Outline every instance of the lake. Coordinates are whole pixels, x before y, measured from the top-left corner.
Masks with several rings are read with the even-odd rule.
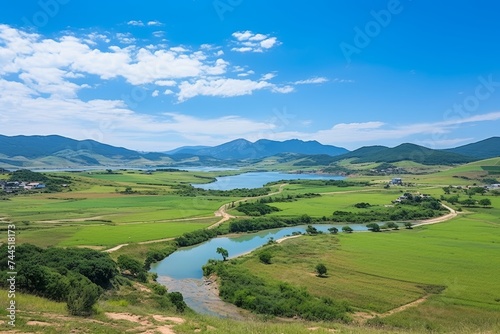
[[[342,180],[346,177],[336,175],[324,174],[297,174],[278,172],[250,172],[237,175],[218,177],[216,182],[201,184],[192,184],[193,187],[209,190],[230,190],[238,188],[257,188],[261,187],[267,183],[282,180],[294,180],[298,179],[315,180]]]

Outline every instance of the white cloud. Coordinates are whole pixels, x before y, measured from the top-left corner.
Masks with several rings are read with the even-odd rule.
[[[106,43],[110,43],[111,40],[107,35],[99,33],[93,32],[83,36],[83,38],[84,42],[90,45],[97,45],[97,43],[101,41]]]
[[[176,81],[172,80],[159,80],[153,83],[159,86],[175,86],[177,84]]]
[[[254,50],[250,47],[242,47],[236,48],[237,47],[233,48],[232,47],[231,51],[240,52],[249,52]]]
[[[144,26],[144,23],[140,20],[132,20],[127,22],[128,25],[137,26]]]
[[[235,46],[230,50],[237,52],[245,53],[246,52],[263,52],[281,44],[276,37],[270,37],[269,35],[259,34],[261,33],[255,34],[249,30],[245,31],[232,33],[234,39],[233,43]]]
[[[294,84],[298,85],[307,84],[317,84],[324,83],[328,81],[328,79],[323,77],[316,77],[312,78],[304,80],[295,81]]]
[[[256,36],[250,31],[247,31],[243,32],[236,32],[231,35],[239,41],[244,41],[249,39],[253,36]]]
[[[317,140],[322,143],[327,144],[340,145],[349,147],[356,143],[380,143],[381,141],[394,140],[401,142],[408,138],[419,136],[423,138],[419,141],[428,145],[426,146],[437,148],[452,145],[456,139],[447,138],[446,136],[451,135],[457,126],[466,125],[474,125],[478,122],[487,122],[500,120],[500,112],[493,112],[485,114],[477,115],[469,117],[432,123],[419,123],[395,126],[383,122],[377,121],[354,123],[341,123],[333,125],[331,128],[308,133],[304,132],[285,132],[273,133],[274,139],[279,140],[294,138],[299,138],[305,140]]]
[[[136,42],[136,39],[129,33],[118,33],[117,32],[116,37],[121,43],[126,44],[132,44]]]
[[[171,90],[169,89],[167,89],[162,93],[165,95],[171,95],[175,93]]]
[[[174,52],[179,53],[187,52],[190,51],[186,49],[186,48],[178,46],[179,47],[171,47],[170,50]]]
[[[260,34],[256,34],[248,38],[248,40],[253,41],[260,41],[264,40],[269,36],[261,34]]]
[[[0,41],[4,43],[0,48],[0,74],[9,74],[16,75],[29,87],[40,93],[74,98],[82,86],[71,81],[78,78],[84,78],[90,75],[98,76],[102,81],[121,77],[134,86],[155,83],[160,86],[176,86],[176,79],[184,79],[177,100],[182,101],[199,95],[227,97],[246,95],[265,88],[276,93],[290,93],[294,87],[277,85],[267,82],[276,75],[272,73],[265,74],[259,81],[246,80],[224,77],[230,63],[222,58],[200,51],[191,51],[183,46],[172,46],[168,49],[157,49],[132,45],[124,47],[113,45],[104,50],[91,46],[75,36],[63,36],[57,40],[44,38],[40,35],[27,33],[1,24],[0,29]],[[136,38],[130,33],[117,33],[116,38],[123,43],[134,43]],[[270,38],[262,39],[264,35],[251,34],[244,32],[237,38],[251,40],[264,41]],[[255,74],[253,70],[246,70],[244,66],[233,66],[234,71],[242,72],[240,77]],[[94,39],[102,39],[106,36],[94,35]],[[129,24],[139,24],[138,21]]]
[[[151,20],[153,21],[148,21],[147,24],[149,26],[161,26],[165,25],[161,22],[156,20]]]
[[[151,95],[152,97],[156,97],[159,96],[159,90],[154,90]]]
[[[267,81],[272,79],[276,77],[276,74],[274,73],[266,73],[268,74],[264,74],[261,78],[261,80],[263,80]]]
[[[331,81],[337,83],[353,83],[356,81],[351,79],[345,79],[335,78]]]
[[[260,46],[265,49],[269,49],[271,48],[278,42],[276,37],[272,37],[267,39],[266,39],[260,42]]]
[[[229,97],[246,95],[250,95],[255,91],[265,89],[269,89],[274,92],[281,93],[288,93],[294,90],[290,86],[280,87],[265,81],[254,81],[247,79],[240,79],[224,78],[222,79],[214,79],[210,80],[204,79],[199,79],[192,83],[184,80],[179,86],[180,91],[178,95],[179,102],[181,102],[196,96],[210,96]]]
[[[151,34],[154,34],[152,35],[158,38],[162,38],[161,37],[165,36],[165,31],[155,31]]]

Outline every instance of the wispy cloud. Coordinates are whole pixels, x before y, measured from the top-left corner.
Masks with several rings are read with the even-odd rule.
[[[148,21],[147,24],[149,26],[162,26],[165,24],[157,20],[150,20],[152,21]]]
[[[459,119],[436,122],[424,123],[417,123],[395,126],[384,122],[376,121],[353,123],[341,123],[333,125],[331,128],[308,133],[302,132],[282,132],[274,134],[275,139],[279,139],[300,138],[306,140],[317,140],[323,143],[352,147],[358,143],[379,143],[382,141],[396,139],[400,142],[408,138],[418,137],[420,142],[425,143],[429,146],[437,148],[450,145],[459,139],[445,137],[448,135],[453,137],[453,132],[459,126],[473,125],[479,122],[495,121],[500,120],[500,112],[491,112],[484,114],[476,115]],[[458,140],[464,142],[464,138]]]
[[[132,21],[128,21],[127,24],[133,26],[144,26],[145,24],[140,20],[130,20]]]
[[[295,81],[294,84],[298,85],[309,84],[319,84],[324,83],[330,81],[326,78],[322,77],[316,77],[312,78],[304,80]]]

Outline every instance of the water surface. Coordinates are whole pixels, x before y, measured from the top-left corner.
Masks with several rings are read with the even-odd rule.
[[[300,226],[280,228],[253,233],[235,237],[221,237],[215,238],[200,244],[180,249],[175,252],[163,260],[151,266],[151,271],[156,273],[160,276],[168,276],[175,279],[187,279],[192,278],[197,279],[201,279],[203,275],[201,267],[206,264],[209,259],[222,259],[220,255],[216,253],[216,248],[221,247],[228,250],[229,257],[235,257],[246,253],[252,251],[268,242],[271,237],[276,240],[292,234],[294,232],[300,232],[304,233],[306,229],[305,224]],[[342,225],[319,224],[314,226],[317,230],[329,233],[328,228],[335,226],[341,231]],[[348,224],[355,231],[367,231],[366,225],[356,224]]]
[[[346,178],[341,176],[326,174],[297,174],[278,172],[249,172],[237,175],[218,177],[216,182],[204,184],[191,184],[195,187],[210,190],[230,190],[238,188],[249,188],[249,189],[261,187],[267,183],[282,180],[291,180],[302,179],[311,180],[326,179],[341,180]]]

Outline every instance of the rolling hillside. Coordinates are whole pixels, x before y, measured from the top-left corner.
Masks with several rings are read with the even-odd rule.
[[[447,149],[445,151],[464,155],[472,157],[479,159],[484,159],[496,157],[500,156],[500,137],[493,137],[474,143],[461,146],[455,148]]]

